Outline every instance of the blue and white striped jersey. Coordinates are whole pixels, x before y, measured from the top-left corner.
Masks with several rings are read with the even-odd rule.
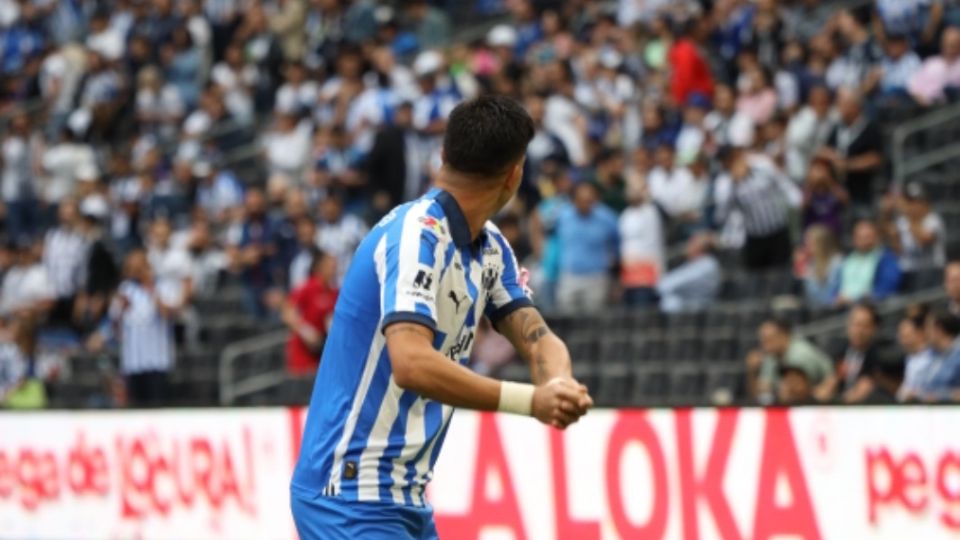
[[[452,408],[396,386],[383,333],[385,325],[407,320],[430,327],[435,333],[434,347],[452,361],[467,363],[480,317],[487,316],[494,322],[532,302],[519,282],[518,267],[511,248],[495,226],[488,222],[476,240],[472,240],[467,222],[455,199],[447,192],[435,188],[421,198],[395,208],[376,225],[360,245],[343,283],[314,387],[299,458],[290,488],[301,497],[329,496],[354,501],[377,501],[425,507],[424,493],[453,412]]]

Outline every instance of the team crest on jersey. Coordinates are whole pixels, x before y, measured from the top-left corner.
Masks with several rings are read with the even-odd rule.
[[[443,226],[439,219],[430,216],[423,216],[419,218],[419,222],[425,227],[431,230],[437,235],[444,235],[445,231]]]

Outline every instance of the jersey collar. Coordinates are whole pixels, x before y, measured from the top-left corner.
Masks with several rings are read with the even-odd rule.
[[[453,241],[457,247],[463,247],[471,245],[473,242],[468,223],[459,205],[455,199],[450,193],[438,188],[434,188],[431,193],[433,197],[441,206],[447,219]],[[483,231],[477,238],[477,242],[482,242],[484,235]]]

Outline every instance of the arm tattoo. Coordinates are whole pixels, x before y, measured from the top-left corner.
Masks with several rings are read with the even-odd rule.
[[[541,338],[549,333],[549,329],[545,326],[542,325],[535,328],[529,332],[525,336],[525,341],[529,344],[533,344],[540,340]]]
[[[514,334],[517,338],[516,343],[522,343],[528,346],[536,344],[541,338],[550,333],[550,331],[540,314],[534,309],[520,309],[508,317],[506,328],[512,329]]]

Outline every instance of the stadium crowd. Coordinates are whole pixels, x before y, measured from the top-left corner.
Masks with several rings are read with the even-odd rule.
[[[507,18],[476,40],[458,40],[447,11],[455,2],[418,0],[378,3],[365,0],[0,0],[0,89],[3,244],[0,301],[6,339],[0,353],[0,398],[32,403],[41,391],[19,381],[59,377],[70,350],[118,350],[132,404],[162,403],[175,355],[172,331],[181,345],[199,339],[192,299],[214,294],[226,280],[241,284],[249,317],[290,326],[289,369],[298,374],[314,369],[340,281],[365,231],[394,205],[421,195],[440,165],[439,144],[447,115],[458,102],[487,91],[512,95],[524,103],[536,123],[521,194],[497,220],[529,274],[542,309],[590,315],[614,304],[673,313],[707,309],[719,294],[724,270],[716,252],[737,252],[743,272],[794,268],[799,294],[810,306],[851,309],[851,328],[876,317],[866,305],[897,293],[910,274],[947,266],[947,230],[921,183],[889,186],[878,113],[890,108],[936,108],[960,94],[960,4],[954,0],[878,0],[847,11],[826,0],[650,0],[592,1],[476,0],[470,15]],[[958,367],[928,377],[917,336],[925,318],[919,307],[904,322],[899,339],[912,356],[900,391],[871,378],[868,385],[856,377],[878,366],[852,328],[849,348],[833,360],[792,338],[789,325],[774,319],[760,329],[763,352],[750,357],[750,390],[759,400],[859,400],[883,387],[905,398],[946,399],[960,384],[956,321],[946,314],[932,317],[931,345]],[[789,369],[795,351],[806,388]],[[939,381],[934,389],[917,382],[924,377]],[[498,351],[495,340],[477,350]]]

